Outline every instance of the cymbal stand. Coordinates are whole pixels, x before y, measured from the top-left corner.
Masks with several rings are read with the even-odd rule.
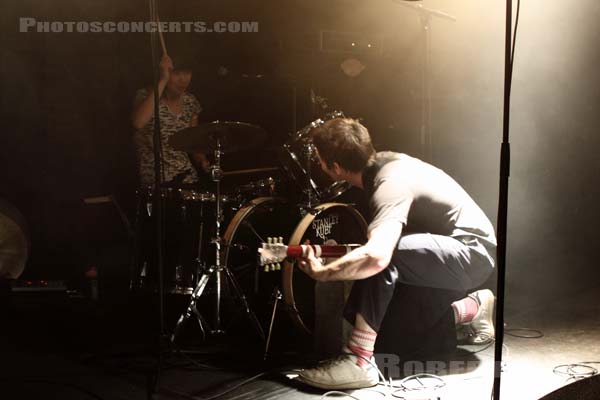
[[[202,271],[205,269],[206,265],[204,261],[202,260],[202,256],[204,252],[203,246],[204,232],[204,224],[205,220],[204,211],[204,203],[201,203],[200,212],[200,219],[198,241],[197,253],[196,266],[196,273],[194,277],[193,284],[197,284],[197,280],[200,276]]]
[[[272,295],[274,302],[269,328],[268,335],[266,341],[264,355],[263,359],[266,360],[268,356],[269,352],[270,343],[272,335],[273,327],[276,314],[277,307],[280,300],[282,300],[283,296],[278,286],[273,291]]]
[[[265,352],[263,356],[263,360],[266,360],[269,355],[269,347],[271,347],[271,337],[273,334],[273,325],[275,321],[275,314],[277,311],[277,307],[279,303],[283,298],[283,295],[277,286],[273,291],[272,298],[273,296],[273,310],[271,313],[271,321],[269,324],[269,333],[267,337],[267,341],[265,344]]]
[[[221,142],[221,138],[218,134],[213,136],[216,143],[214,154],[215,156],[215,162],[211,170],[211,178],[216,184],[216,230],[214,239],[212,241],[215,245],[215,264],[204,271],[191,295],[190,302],[186,310],[180,317],[171,336],[171,342],[173,343],[180,332],[185,322],[194,314],[197,318],[203,333],[205,332],[204,325],[208,325],[206,321],[198,311],[196,305],[197,301],[202,295],[205,288],[212,277],[216,278],[216,300],[214,325],[209,332],[214,335],[218,335],[227,333],[222,329],[221,322],[221,291],[223,283],[223,276],[229,283],[235,297],[239,300],[262,340],[264,340],[265,336],[261,326],[255,314],[250,308],[248,303],[237,281],[227,266],[221,264],[221,224],[223,219],[221,189],[220,184],[223,174],[221,167],[222,146]]]
[[[312,210],[314,206],[319,204],[319,193],[317,188],[312,178],[312,163],[315,156],[316,158],[315,147],[311,142],[305,144],[304,150],[306,159],[306,169],[305,167],[307,181],[306,188],[307,201],[304,206],[306,210]]]

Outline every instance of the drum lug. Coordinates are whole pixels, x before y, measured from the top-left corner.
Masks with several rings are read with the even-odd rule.
[[[214,237],[212,238],[211,239],[211,243],[217,245],[217,244],[219,245],[223,245],[224,241],[223,243],[223,238],[218,238]]]

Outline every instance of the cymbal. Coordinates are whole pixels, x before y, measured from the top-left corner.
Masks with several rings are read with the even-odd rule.
[[[252,149],[261,145],[265,141],[267,134],[265,130],[259,126],[243,122],[227,121],[213,121],[213,122],[202,124],[198,126],[184,129],[176,133],[169,139],[169,143],[174,149],[187,152],[203,152],[212,151],[216,149],[217,143],[219,140],[222,152],[233,152]]]

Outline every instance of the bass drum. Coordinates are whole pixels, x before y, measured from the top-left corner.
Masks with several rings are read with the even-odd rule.
[[[280,287],[282,271],[270,271],[266,272],[259,266],[257,254],[257,250],[263,242],[267,242],[268,237],[282,237],[286,243],[302,217],[297,207],[278,197],[261,197],[254,199],[238,210],[228,225],[223,237],[222,264],[227,266],[236,278],[242,291],[264,328],[268,322],[273,301],[273,291]]]
[[[292,234],[288,243],[290,245],[295,245],[307,243],[314,244],[326,244],[330,245],[341,244],[364,244],[367,240],[367,225],[361,214],[350,205],[339,203],[325,203],[316,207],[309,213],[304,216]],[[293,262],[287,260],[283,262],[282,275],[282,281],[284,301],[295,325],[308,334],[312,334],[315,322],[315,310],[322,306],[316,303],[315,281],[299,270],[295,270]],[[320,283],[320,285],[327,285],[330,283]]]

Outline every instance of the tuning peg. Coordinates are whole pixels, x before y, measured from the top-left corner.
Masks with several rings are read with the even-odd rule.
[[[273,239],[275,238],[271,237],[268,237],[267,239],[267,243],[269,244],[273,244]]]
[[[278,243],[283,244],[283,237],[279,236],[281,237],[278,237]]]
[[[265,272],[269,272],[269,264],[265,264],[263,271]]]
[[[281,265],[278,261],[278,263],[276,263],[275,268],[278,272],[279,271],[281,270]]]

